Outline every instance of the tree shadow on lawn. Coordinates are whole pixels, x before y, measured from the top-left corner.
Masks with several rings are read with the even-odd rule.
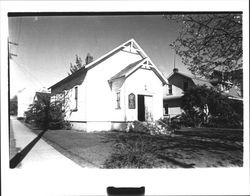
[[[208,130],[200,131],[178,131],[178,129],[175,133],[178,135],[181,135],[187,137],[197,137],[211,139],[222,140],[223,142],[227,141],[232,142],[243,142],[243,131],[235,130],[220,130],[206,129]]]
[[[190,168],[194,167],[196,161],[205,158],[209,161],[209,156],[213,157],[213,161],[217,159],[218,164],[213,166],[223,166],[223,160],[230,161],[237,166],[242,166],[243,154],[243,145],[234,143],[237,141],[242,141],[243,137],[242,133],[238,132],[228,136],[229,132],[203,132],[192,131],[190,132],[178,133],[174,136],[153,136],[144,134],[134,133],[124,133],[108,134],[103,142],[108,142],[112,141],[116,144],[122,144],[126,147],[135,148],[135,143],[141,142],[148,147],[143,149],[140,153],[150,153],[160,159],[166,161],[166,164],[170,163],[176,165],[177,167]],[[239,157],[230,156],[236,153],[241,155],[237,156]],[[119,151],[118,153],[122,154],[123,152]],[[125,154],[126,149],[125,147],[124,151]],[[114,145],[114,148],[118,147]],[[113,150],[117,152],[117,149]]]

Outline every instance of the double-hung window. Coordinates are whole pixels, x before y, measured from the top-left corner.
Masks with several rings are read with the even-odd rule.
[[[116,109],[120,109],[121,108],[120,105],[120,92],[116,92]]]
[[[172,85],[170,83],[168,86],[168,94],[171,95],[172,95]]]
[[[74,95],[75,109],[74,107],[73,111],[77,111],[78,109],[78,88],[77,85],[74,89]]]

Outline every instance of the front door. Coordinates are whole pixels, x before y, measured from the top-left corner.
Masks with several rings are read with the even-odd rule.
[[[152,107],[153,102],[152,100],[152,96],[138,95],[138,120],[141,121],[151,121],[153,120]]]
[[[138,100],[137,98],[138,102],[138,120],[141,121],[145,121],[145,106],[144,101],[145,103],[144,95],[138,95]]]

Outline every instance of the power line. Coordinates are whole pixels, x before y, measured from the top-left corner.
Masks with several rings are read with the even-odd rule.
[[[17,56],[17,54],[11,53],[10,50],[10,45],[13,45],[18,46],[18,43],[12,42],[8,40],[8,58],[11,59],[12,59],[12,56]]]
[[[18,44],[20,42],[21,30],[22,18],[20,18],[19,23],[19,24],[18,28],[19,26],[18,30],[17,41]],[[18,55],[18,51],[19,47],[16,48],[16,52]]]
[[[20,63],[18,63],[14,60],[13,60],[16,64],[18,66],[22,67],[24,70],[21,71],[32,80],[41,86],[43,86],[42,82],[40,81],[39,80],[39,79],[30,72],[26,67],[26,66]]]

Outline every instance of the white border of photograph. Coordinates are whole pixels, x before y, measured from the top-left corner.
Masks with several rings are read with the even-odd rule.
[[[39,2],[29,1],[1,1],[0,9],[1,17],[1,156],[2,192],[3,196],[12,195],[106,195],[106,187],[110,186],[125,187],[135,187],[146,186],[146,195],[175,195],[204,194],[209,195],[214,194],[218,195],[223,194],[230,195],[239,194],[237,195],[250,194],[249,189],[249,99],[249,11],[248,0],[218,0],[202,1],[176,0],[174,1],[88,1],[83,2],[77,1],[56,1],[52,2],[48,1]],[[7,70],[7,58],[8,12],[87,12],[98,11],[98,12],[107,11],[243,11],[243,47],[244,97],[244,166],[241,168],[217,168],[195,169],[114,169],[110,170],[102,169],[86,169],[74,170],[66,167],[64,171],[58,170],[45,171],[41,168],[39,171],[30,169],[9,169],[9,151],[8,128],[8,99]]]

